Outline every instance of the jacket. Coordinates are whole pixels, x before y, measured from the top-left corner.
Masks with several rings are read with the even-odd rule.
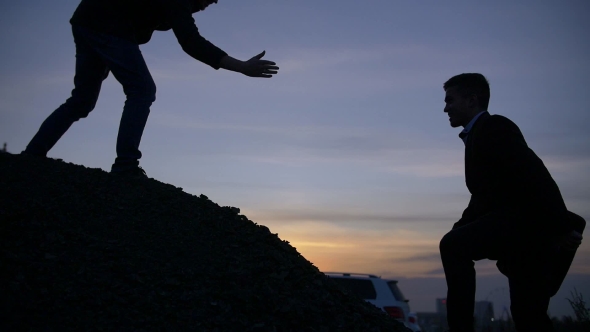
[[[567,217],[567,209],[559,189],[543,162],[527,144],[518,126],[506,117],[485,112],[477,120],[469,133],[465,146],[465,174],[466,184],[471,195],[471,199],[460,220],[455,224],[454,228],[467,224],[492,211],[500,211],[518,216],[519,226],[526,230],[534,230],[547,237],[563,234],[574,229],[571,219]]]
[[[147,44],[155,30],[164,31],[172,29],[183,50],[192,57],[218,70],[220,61],[227,53],[222,50],[201,36],[192,15],[199,10],[196,0],[82,0],[69,22],[73,25],[80,25],[98,32],[108,34],[131,41],[138,44]]]

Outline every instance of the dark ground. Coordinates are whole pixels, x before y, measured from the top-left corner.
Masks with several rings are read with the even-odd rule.
[[[406,331],[404,327],[371,305],[339,288],[293,248],[266,227],[250,221],[234,207],[220,207],[203,195],[199,197],[185,193],[179,188],[153,180],[121,180],[103,171],[54,160],[0,153],[0,331],[364,331]]]

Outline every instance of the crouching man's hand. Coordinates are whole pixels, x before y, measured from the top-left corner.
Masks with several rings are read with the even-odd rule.
[[[572,230],[572,231],[562,236],[558,239],[558,245],[562,248],[566,250],[571,251],[577,250],[577,249],[581,243],[583,238],[582,234],[581,234],[576,231]]]

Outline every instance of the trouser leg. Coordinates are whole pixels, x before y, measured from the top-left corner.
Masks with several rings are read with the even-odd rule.
[[[116,145],[117,157],[112,167],[114,169],[123,169],[137,166],[142,155],[139,148],[144,129],[150,112],[150,107],[156,98],[156,87],[139,48],[135,45],[132,51],[126,53],[126,57],[121,59],[122,63],[111,63],[110,66],[114,76],[123,86],[125,93],[127,97],[121,118]]]
[[[156,87],[138,45],[127,40],[113,36],[106,36],[106,42],[102,42],[105,35],[98,34],[95,39],[95,50],[105,62],[115,78],[123,87],[126,98],[120,123],[116,145],[117,157],[111,170],[122,170],[137,167],[141,154],[139,146],[150,111],[150,107],[156,97]]]
[[[550,300],[549,287],[549,278],[550,274],[547,257],[551,253],[544,253],[540,250],[534,252],[526,253],[522,259],[519,259],[517,264],[512,264],[510,273],[508,277],[509,281],[511,302],[511,312],[517,331],[522,332],[554,332],[552,321],[547,313]]]
[[[109,70],[105,63],[97,53],[93,51],[84,37],[74,32],[74,39],[76,46],[76,62],[74,82],[74,87],[70,97],[45,120],[36,134],[27,146],[25,152],[33,155],[44,156],[47,154],[74,122],[86,117],[94,108],[101,89],[102,81],[108,76]]]
[[[510,231],[510,219],[505,216],[499,216],[490,214],[462,227],[452,230],[444,236],[440,243],[440,251],[447,284],[447,318],[450,329],[454,332],[474,332],[473,323],[474,307],[476,287],[476,275],[473,261],[484,259],[497,259],[506,248],[503,246],[515,241],[511,238],[517,233]]]

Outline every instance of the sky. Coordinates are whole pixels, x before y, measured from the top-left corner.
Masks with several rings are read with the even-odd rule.
[[[185,55],[171,31],[155,33],[150,43],[140,47],[159,90],[140,145],[143,156],[140,163],[150,177],[182,188],[188,193],[207,196],[219,205],[239,207],[244,215],[290,242],[299,252],[322,271],[368,273],[399,280],[400,288],[410,300],[411,311],[435,311],[435,299],[446,297],[446,287],[438,250],[439,241],[459,218],[470,197],[464,182],[463,143],[457,136],[460,129],[450,127],[444,108],[442,83],[456,74],[479,71],[488,78],[491,88],[490,113],[504,115],[518,124],[531,148],[542,158],[561,190],[569,209],[590,220],[590,111],[590,34],[590,4],[586,1],[553,1],[543,0],[479,2],[467,1],[352,1],[222,0],[194,16],[201,34],[234,57],[244,61],[266,49],[266,59],[278,62],[279,74],[270,79],[251,78],[232,72],[213,69]],[[0,143],[6,142],[9,153],[22,152],[44,119],[69,97],[73,84],[75,52],[69,21],[79,0],[0,1]],[[49,157],[108,171],[114,159],[118,125],[125,97],[120,85],[111,75],[103,84],[99,101],[90,116],[74,124],[50,152]],[[584,241],[560,291],[551,301],[550,314],[557,317],[574,314],[567,300],[575,289],[590,300],[590,241]],[[508,283],[491,261],[478,261],[478,300],[493,300],[497,317],[509,303]]]

